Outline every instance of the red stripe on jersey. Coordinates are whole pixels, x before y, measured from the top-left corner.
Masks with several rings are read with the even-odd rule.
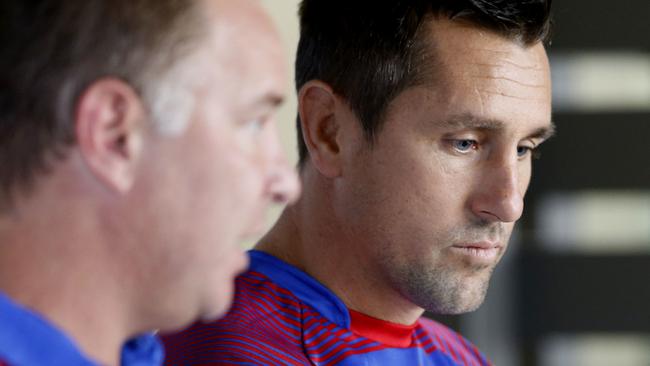
[[[403,325],[394,323],[371,317],[353,310],[349,310],[351,318],[351,329],[354,333],[390,346],[401,348],[410,346],[413,341],[413,332],[417,325],[417,322],[411,325]]]

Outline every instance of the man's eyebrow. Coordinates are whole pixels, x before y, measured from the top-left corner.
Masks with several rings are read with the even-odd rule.
[[[453,115],[442,122],[448,126],[448,127],[456,129],[467,129],[490,130],[495,130],[504,129],[505,123],[499,120],[482,118],[472,114],[461,114],[457,115]]]
[[[461,114],[457,115],[454,115],[443,121],[448,127],[456,129],[467,129],[495,131],[505,129],[505,122],[500,120],[484,118],[471,114]],[[527,138],[532,138],[544,140],[551,138],[556,133],[556,125],[552,122],[547,126],[541,127],[532,132]]]
[[[528,137],[530,138],[539,139],[543,141],[547,140],[554,136],[556,132],[556,127],[555,123],[551,122],[548,126],[543,127],[536,130]]]

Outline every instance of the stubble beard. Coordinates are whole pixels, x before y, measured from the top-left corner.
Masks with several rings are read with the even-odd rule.
[[[428,311],[437,314],[454,315],[474,311],[483,303],[489,286],[489,282],[494,266],[459,269],[447,266],[435,268],[419,264],[407,266],[394,275],[394,281],[401,294],[411,302]]]
[[[445,235],[429,235],[429,237],[437,237],[436,243],[431,245],[434,249],[426,255],[411,255],[407,258],[401,257],[394,251],[390,241],[384,243],[379,258],[386,279],[390,282],[393,289],[410,302],[434,314],[454,315],[473,311],[479,308],[485,299],[492,273],[505,251],[505,245],[501,250],[497,259],[491,264],[481,264],[462,259],[449,253],[452,243],[465,243],[487,239],[505,244],[509,239],[511,231],[501,223],[496,224],[480,221],[458,228]],[[423,243],[427,240],[416,240],[415,243]],[[414,244],[414,248],[422,246]]]

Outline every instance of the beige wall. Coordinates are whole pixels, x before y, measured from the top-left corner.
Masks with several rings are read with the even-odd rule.
[[[288,96],[287,101],[282,107],[278,115],[278,123],[281,134],[281,138],[291,162],[297,162],[296,135],[295,129],[296,103],[296,94],[294,88],[294,72],[293,63],[295,59],[295,52],[299,37],[299,24],[297,15],[299,0],[260,0],[273,19],[283,39],[287,57],[287,67],[289,71],[289,77],[287,81],[288,91]]]
[[[296,141],[295,121],[297,108],[296,95],[294,85],[294,72],[293,63],[295,59],[295,53],[299,37],[299,24],[297,15],[299,0],[261,0],[262,4],[274,20],[283,40],[286,53],[286,58],[287,70],[289,70],[287,81],[287,99],[285,103],[278,112],[277,119],[280,137],[289,160],[293,164],[297,163],[298,157]],[[283,207],[274,206],[268,213],[267,222],[267,228],[270,228],[280,214]],[[252,246],[258,239],[252,239],[242,245],[247,248]]]

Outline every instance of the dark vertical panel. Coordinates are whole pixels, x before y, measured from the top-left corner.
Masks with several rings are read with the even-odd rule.
[[[521,366],[536,366],[539,361],[538,348],[544,336],[551,333],[578,334],[594,331],[610,332],[631,331],[650,334],[650,254],[634,256],[561,254],[547,252],[535,242],[534,214],[537,203],[548,192],[579,192],[583,190],[650,190],[650,113],[568,113],[554,114],[559,134],[543,147],[541,160],[535,162],[533,178],[526,201],[526,211],[521,223],[525,250],[521,252],[518,264],[519,331],[523,346]],[[565,53],[586,51],[609,52],[650,52],[650,0],[611,1],[601,0],[566,0],[554,2],[555,23],[553,41],[549,51]]]
[[[570,50],[574,49],[617,50],[626,49],[650,51],[650,1],[644,0],[622,0],[618,1],[598,0],[562,0],[553,2],[555,24],[553,36],[553,49]]]

